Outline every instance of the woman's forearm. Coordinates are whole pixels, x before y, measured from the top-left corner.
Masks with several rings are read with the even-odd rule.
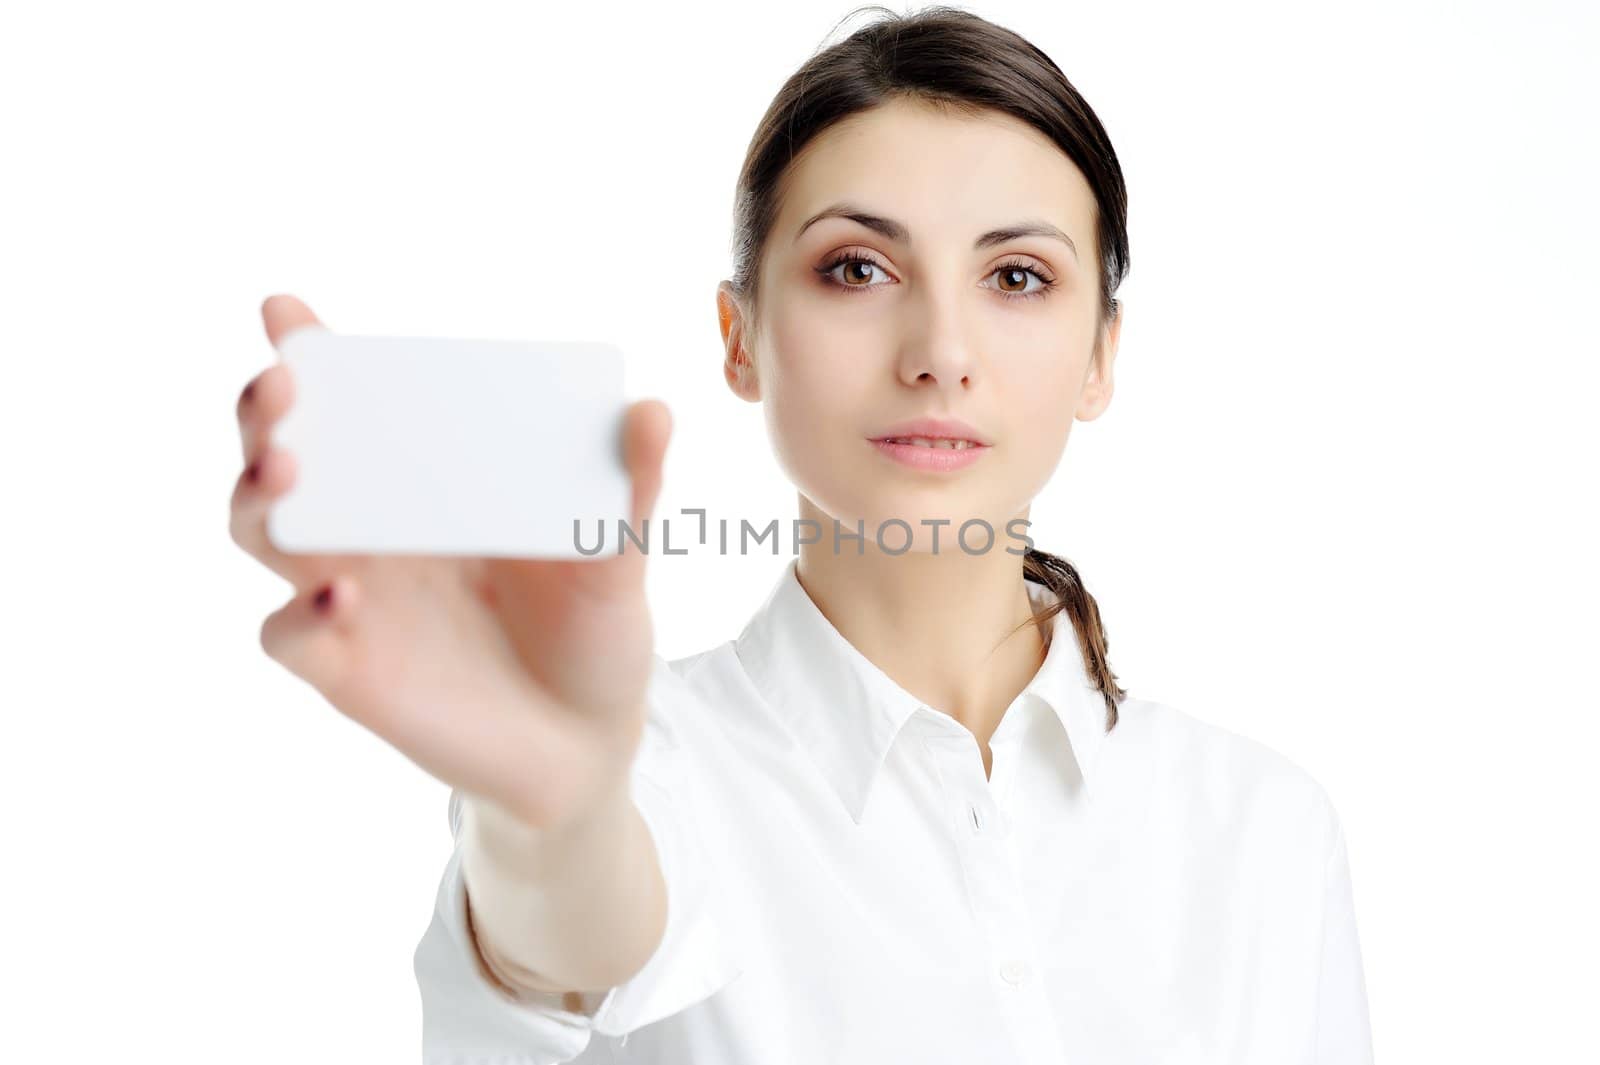
[[[625,981],[640,970],[662,940],[666,915],[666,889],[654,843],[623,779],[588,815],[555,831],[532,827],[492,802],[468,794],[462,797],[463,854],[461,864],[476,943],[488,970],[512,991],[602,991]]]

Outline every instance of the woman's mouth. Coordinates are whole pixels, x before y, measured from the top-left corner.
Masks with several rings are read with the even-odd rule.
[[[935,471],[948,471],[964,468],[974,463],[988,450],[990,446],[963,439],[908,436],[879,438],[870,441],[879,452],[901,464],[916,469]]]
[[[881,442],[907,444],[916,446],[961,449],[977,446],[973,441],[957,439],[920,437],[888,437]]]

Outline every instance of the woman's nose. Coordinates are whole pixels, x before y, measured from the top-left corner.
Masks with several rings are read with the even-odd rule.
[[[962,327],[955,313],[947,307],[940,309],[929,309],[921,327],[905,339],[901,352],[899,370],[902,381],[909,386],[926,387],[931,383],[943,389],[961,391],[970,388],[977,368],[975,344]]]

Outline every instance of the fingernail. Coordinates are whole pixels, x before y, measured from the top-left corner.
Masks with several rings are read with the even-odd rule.
[[[252,484],[258,483],[260,478],[260,459],[248,465],[245,472],[247,480]]]
[[[330,610],[333,599],[333,584],[329,583],[321,588],[313,599],[313,606],[319,613],[326,613]]]

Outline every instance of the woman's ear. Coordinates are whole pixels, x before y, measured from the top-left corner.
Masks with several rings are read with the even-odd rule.
[[[745,343],[745,320],[730,281],[719,282],[717,294],[719,324],[725,348],[724,376],[731,390],[739,397],[749,402],[759,402],[761,398],[759,382],[754,361]]]
[[[1116,300],[1113,315],[1103,327],[1097,340],[1075,414],[1078,421],[1089,421],[1099,416],[1110,403],[1114,389],[1113,367],[1120,339],[1120,332],[1124,317],[1124,306],[1121,300]]]

